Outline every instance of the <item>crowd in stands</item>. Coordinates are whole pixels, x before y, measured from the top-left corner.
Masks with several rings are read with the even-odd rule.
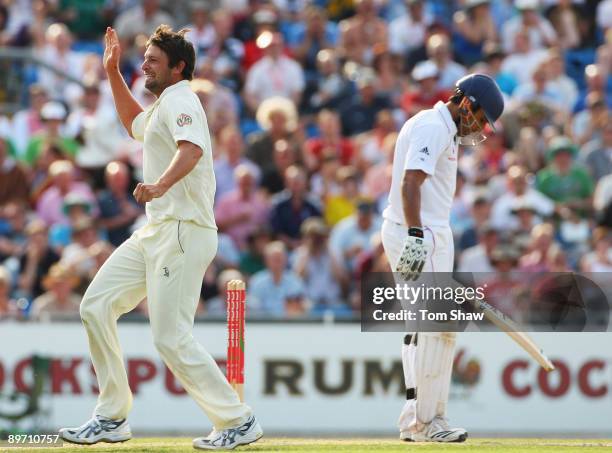
[[[225,316],[225,282],[239,278],[247,282],[249,316],[296,317],[325,315],[348,316],[358,313],[360,280],[365,273],[389,271],[379,232],[390,183],[394,147],[398,131],[407,119],[451,95],[456,79],[472,71],[494,76],[505,96],[506,108],[494,134],[478,146],[462,148],[451,224],[455,238],[456,268],[472,272],[612,271],[612,0],[105,0],[0,0],[0,64],[21,80],[20,89],[0,87],[0,317],[42,320],[61,313],[77,314],[81,294],[110,253],[146,221],[143,206],[136,204],[131,192],[142,177],[142,148],[121,128],[101,62],[103,31],[110,24],[118,31],[122,48],[121,72],[143,107],[156,99],[145,88],[140,68],[147,38],[161,23],[192,30],[187,35],[196,48],[198,58],[192,87],[204,106],[212,139],[216,190],[215,213],[220,233],[218,255],[204,276],[199,315]],[[11,48],[29,50],[36,61],[5,58],[2,51]],[[14,97],[21,103],[17,110],[1,100]],[[137,309],[146,314],[146,301]]]

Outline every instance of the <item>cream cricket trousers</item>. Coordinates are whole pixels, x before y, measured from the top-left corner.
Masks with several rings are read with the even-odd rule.
[[[218,430],[239,425],[251,415],[251,409],[241,402],[212,357],[191,335],[204,272],[217,252],[217,231],[184,221],[169,220],[156,224],[148,224],[138,230],[113,253],[100,269],[85,293],[80,308],[81,317],[87,332],[92,360],[97,376],[100,391],[95,414],[115,419],[126,418],[131,408],[132,399],[117,333],[117,320],[121,315],[130,311],[146,296],[154,343],[164,362],[210,419]]]

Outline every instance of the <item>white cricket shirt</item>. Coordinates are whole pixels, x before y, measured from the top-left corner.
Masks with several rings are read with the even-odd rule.
[[[450,211],[455,192],[458,155],[457,128],[446,105],[442,102],[437,102],[433,108],[421,111],[405,123],[399,133],[395,148],[393,162],[392,182],[388,200],[389,204],[383,213],[383,217],[397,223],[405,225],[402,200],[402,180],[406,170],[422,170],[428,175],[421,187],[421,221],[423,226],[449,226]]]
[[[155,184],[168,167],[177,152],[179,141],[188,141],[200,147],[204,153],[193,170],[187,175],[172,186],[162,197],[154,199],[146,204],[146,214],[149,222],[154,223],[172,219],[193,222],[201,226],[216,229],[213,210],[215,187],[215,178],[213,170],[212,147],[206,117],[199,99],[191,89],[188,81],[183,80],[165,89],[156,101],[134,119],[132,126],[132,134],[135,139],[144,143],[143,152],[143,170],[144,184]]]

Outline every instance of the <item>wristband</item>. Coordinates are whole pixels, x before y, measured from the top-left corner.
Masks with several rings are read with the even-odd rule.
[[[408,235],[411,236],[421,238],[421,239],[425,237],[424,236],[423,229],[419,227],[409,227],[408,230]]]

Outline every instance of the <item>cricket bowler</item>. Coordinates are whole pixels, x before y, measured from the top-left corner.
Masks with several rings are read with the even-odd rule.
[[[143,170],[144,183],[138,184],[134,192],[137,202],[146,204],[147,224],[138,230],[114,252],[101,268],[86,291],[80,307],[80,314],[88,336],[90,351],[99,386],[99,398],[91,419],[78,428],[60,429],[60,436],[67,441],[82,444],[125,441],[131,438],[131,431],[127,421],[132,399],[117,333],[117,318],[134,308],[146,295],[154,343],[164,362],[215,425],[208,437],[194,439],[193,447],[210,450],[230,449],[259,440],[263,433],[250,408],[242,403],[211,356],[191,335],[203,277],[217,250],[217,230],[213,214],[215,183],[212,162],[211,140],[204,111],[197,96],[189,89],[196,61],[193,45],[183,37],[187,30],[176,32],[162,24],[148,40],[142,66],[146,88],[156,96],[156,101],[144,110],[131,94],[119,70],[120,46],[115,30],[107,27],[103,60],[121,122],[134,139],[143,142],[144,152]]]
[[[492,126],[503,112],[504,104],[499,87],[488,75],[470,74],[457,81],[454,93],[446,103],[440,101],[431,109],[421,111],[404,124],[398,136],[394,152],[392,179],[388,205],[383,213],[382,238],[384,249],[392,268],[403,280],[414,280],[423,272],[453,272],[454,245],[449,218],[456,185],[458,145],[475,145],[487,138],[481,133],[487,122]],[[464,442],[468,435],[466,429],[449,427],[446,417],[446,412],[454,353],[456,333],[419,332],[405,336],[402,351],[402,359],[406,389],[406,401],[399,419],[400,439],[405,441]]]

